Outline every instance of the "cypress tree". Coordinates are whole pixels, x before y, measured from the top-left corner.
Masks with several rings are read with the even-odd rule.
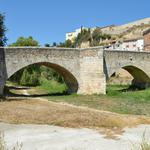
[[[2,14],[0,14],[0,46],[5,46],[6,44],[7,39],[5,35],[6,29],[5,25],[4,24],[5,16]]]

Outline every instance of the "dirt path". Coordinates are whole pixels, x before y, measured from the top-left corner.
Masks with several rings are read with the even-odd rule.
[[[16,142],[22,143],[23,145],[23,150],[131,150],[133,144],[137,145],[141,142],[142,136],[146,128],[146,138],[150,138],[150,125],[141,125],[135,128],[126,128],[124,133],[122,134],[124,135],[118,135],[118,139],[107,139],[103,137],[105,136],[101,134],[96,131],[95,131],[88,129],[80,129],[64,128],[55,126],[41,125],[16,125],[10,124],[0,123],[0,130],[4,131],[5,135],[5,139],[9,149],[13,146],[14,146]]]

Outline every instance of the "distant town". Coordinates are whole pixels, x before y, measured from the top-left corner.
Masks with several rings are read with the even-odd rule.
[[[105,46],[105,49],[108,50],[118,50],[137,51],[149,51],[150,49],[150,18],[145,18],[147,19],[143,19],[129,23],[122,25],[119,26],[113,25],[102,27],[92,27],[94,28],[82,27],[75,30],[76,31],[66,33],[66,41],[71,41],[73,44],[80,34],[84,31],[90,32],[91,35],[95,33],[94,32],[98,33],[102,35],[107,35],[106,38],[103,38],[99,37],[99,39],[97,44],[92,46]],[[93,40],[87,38],[86,40],[86,38],[80,42],[77,47],[84,48],[91,47],[91,41]],[[98,39],[98,38],[94,38],[97,39]]]

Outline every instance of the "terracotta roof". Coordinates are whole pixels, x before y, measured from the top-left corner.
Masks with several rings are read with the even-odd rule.
[[[147,30],[143,32],[143,35],[150,33],[150,28],[148,29]]]
[[[143,39],[143,37],[138,37],[136,38],[126,39],[122,42],[127,42],[139,40],[139,39]]]

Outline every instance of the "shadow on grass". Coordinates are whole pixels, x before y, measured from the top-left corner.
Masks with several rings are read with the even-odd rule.
[[[4,93],[5,97],[14,97],[18,98],[16,97],[21,98],[36,98],[41,97],[56,96],[60,96],[71,95],[69,93],[65,91],[65,92],[60,93],[60,92],[53,93],[43,94],[32,94],[28,95],[22,94],[17,94],[10,91],[10,90],[14,89],[15,90],[26,90],[31,88],[27,87],[18,87],[12,86],[9,86],[5,87],[5,92]]]
[[[6,89],[8,88],[10,90],[26,90],[31,88],[28,87],[21,87],[11,86],[7,86]]]
[[[117,91],[119,92],[133,92],[145,90],[145,88],[140,88],[130,85],[132,86],[127,87],[129,88],[124,88],[120,90]]]

